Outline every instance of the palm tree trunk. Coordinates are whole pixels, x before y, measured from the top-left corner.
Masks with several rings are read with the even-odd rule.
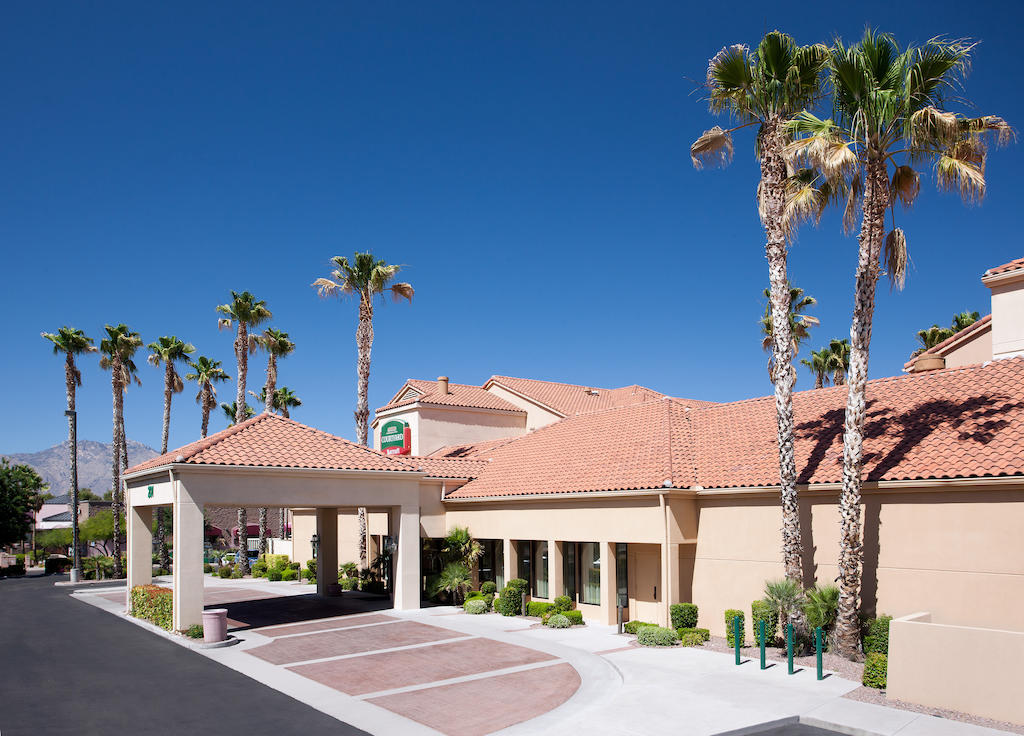
[[[121,420],[123,413],[123,393],[121,385],[121,360],[115,356],[111,364],[112,378],[113,409],[112,466],[112,491],[113,541],[113,567],[114,577],[119,579],[124,575],[121,563],[121,546],[120,542],[121,528],[120,516],[121,512],[120,496],[121,474],[121,455],[123,426]]]
[[[210,382],[206,381],[203,385],[202,394],[202,407],[201,438],[206,438],[208,433],[209,418],[211,410],[215,404],[212,394],[212,388]]]
[[[884,237],[884,217],[889,197],[888,181],[884,161],[870,161],[867,166],[862,224],[860,233],[854,310],[851,331],[851,348],[844,432],[843,485],[840,501],[841,530],[839,564],[839,580],[840,594],[835,632],[839,654],[849,657],[858,657],[860,646],[860,627],[859,614],[861,571],[861,472],[863,460],[863,434],[866,406],[866,384],[876,285],[878,280],[880,256]]]
[[[79,494],[77,468],[77,446],[76,417],[74,413],[76,409],[76,371],[73,354],[69,351],[66,355],[66,387],[69,431],[69,442],[72,500],[73,564],[78,579],[83,579],[80,549],[78,510]]]
[[[245,392],[247,381],[248,335],[246,322],[238,321],[237,334],[234,347],[237,361],[238,372],[236,396],[236,405],[235,424],[239,424],[246,419],[245,412],[246,401]]]
[[[360,563],[361,569],[368,569],[368,535],[367,512],[365,507],[358,507],[359,538],[359,547]]]
[[[783,563],[786,577],[802,584],[802,545],[796,477],[792,391],[794,379],[792,364],[792,339],[789,319],[790,297],[787,269],[787,247],[783,222],[786,199],[786,165],[781,153],[786,142],[781,119],[773,118],[765,122],[760,133],[762,202],[770,287],[772,329],[775,373],[773,377],[777,418],[777,434],[779,454],[780,487],[783,518]]]
[[[165,374],[164,397],[161,454],[166,454],[168,450],[170,414],[173,391],[173,369],[170,362],[165,362]],[[163,507],[158,507],[156,510],[158,553],[159,566],[170,571],[170,558],[166,540],[166,533]]]
[[[267,537],[268,509],[262,506],[259,510],[259,550],[260,554],[265,554],[267,551]]]
[[[282,507],[278,509],[278,537],[283,539],[285,536],[285,509]]]
[[[820,372],[816,374],[815,385],[815,389],[823,388],[824,382],[824,375]]]
[[[371,295],[360,293],[359,323],[356,336],[358,353],[357,372],[358,384],[357,409],[355,414],[358,443],[368,446],[368,387],[370,371],[372,346],[374,336],[372,322],[373,312]],[[368,566],[367,541],[368,536],[366,511],[365,507],[359,507],[358,512],[360,540],[359,549],[361,567],[364,569]]]
[[[274,396],[276,389],[277,372],[276,361],[276,356],[271,352],[268,358],[267,376],[265,387],[265,412],[269,413],[273,411],[274,407]]]
[[[244,507],[237,508],[237,521],[239,529],[239,552],[236,558],[236,566],[240,566],[243,575],[249,574],[249,567],[247,554],[248,548],[247,511]]]

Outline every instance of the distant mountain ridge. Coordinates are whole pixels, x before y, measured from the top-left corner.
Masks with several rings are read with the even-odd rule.
[[[0,453],[3,457],[7,457],[12,463],[31,465],[50,486],[49,492],[55,496],[70,492],[70,457],[68,440],[47,449],[31,453]],[[88,440],[78,440],[78,488],[89,488],[100,497],[111,488],[112,462],[112,444]],[[130,466],[149,460],[159,454],[156,450],[139,442],[129,439],[127,445]]]

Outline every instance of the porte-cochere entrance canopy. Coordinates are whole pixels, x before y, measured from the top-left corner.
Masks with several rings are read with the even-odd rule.
[[[336,582],[337,556],[337,518],[339,509],[364,507],[389,513],[389,533],[396,538],[394,606],[399,609],[419,608],[419,481],[425,474],[408,463],[277,415],[266,413],[129,469],[124,476],[127,504],[128,589],[151,582],[152,516],[154,507],[173,507],[174,564],[173,569],[173,626],[177,631],[201,622],[203,606],[203,506],[276,506],[316,509],[320,548],[317,576],[317,594],[326,595],[328,583]]]

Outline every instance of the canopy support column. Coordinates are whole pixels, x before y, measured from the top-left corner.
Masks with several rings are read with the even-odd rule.
[[[338,583],[338,510],[335,506],[325,508],[316,508],[316,531],[319,541],[316,549],[317,595],[326,598],[329,594],[328,586]]]
[[[204,528],[203,506],[194,501],[180,481],[175,481],[175,498],[173,506],[173,605],[172,628],[177,631],[183,631],[193,625],[202,624],[202,613],[204,605],[204,587],[203,570],[204,542],[203,532]]]
[[[137,586],[150,584],[152,580],[152,532],[151,527],[153,511],[153,507],[147,506],[129,506],[127,514],[127,580],[126,609],[130,610],[131,589]]]
[[[393,535],[397,530],[397,546],[395,558],[394,591],[394,608],[398,610],[418,609],[420,605],[420,557],[421,551],[419,513],[419,507],[414,505],[393,507],[390,514],[393,526]]]

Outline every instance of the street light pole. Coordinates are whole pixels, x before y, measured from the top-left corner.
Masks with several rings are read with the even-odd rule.
[[[79,493],[77,473],[77,412],[71,408],[64,412],[69,421],[71,464],[71,482],[72,502],[71,507],[73,538],[73,566],[70,572],[70,582],[75,583],[79,582],[82,573],[80,551],[78,511]]]

